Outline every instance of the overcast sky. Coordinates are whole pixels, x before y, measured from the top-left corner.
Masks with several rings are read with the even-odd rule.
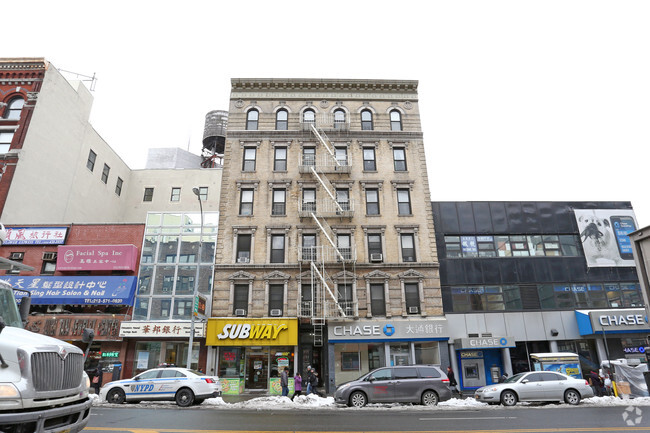
[[[343,2],[266,1],[50,1],[34,0],[27,3],[14,1],[3,5],[1,57],[44,57],[58,68],[98,77],[90,122],[131,168],[143,168],[148,147],[179,147],[200,153],[205,113],[214,109],[227,109],[231,77],[419,79],[419,101],[428,162],[432,200],[632,201],[640,227],[650,225],[646,155],[650,132],[650,1],[415,1],[351,0]]]

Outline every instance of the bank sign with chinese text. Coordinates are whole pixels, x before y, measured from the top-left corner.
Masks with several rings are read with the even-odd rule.
[[[328,326],[328,341],[332,343],[343,342],[386,341],[416,341],[447,340],[449,337],[448,327],[446,319],[431,319],[427,320],[360,320],[352,322],[331,322]]]
[[[191,331],[191,321],[123,321],[120,327],[119,336],[125,338],[131,337],[162,338],[189,338]],[[195,322],[194,327],[194,337],[200,338],[206,336],[204,331],[205,325],[201,322]]]

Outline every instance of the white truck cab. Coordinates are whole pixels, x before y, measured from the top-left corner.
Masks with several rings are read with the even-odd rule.
[[[31,300],[28,296],[22,299],[20,311],[17,305],[13,288],[5,282],[0,281],[0,432],[45,432],[56,433],[60,432],[73,433],[81,431],[88,423],[91,404],[89,397],[90,380],[84,370],[85,355],[83,351],[75,346],[54,338],[24,330],[22,324],[26,321]],[[1,257],[0,265],[11,262]]]

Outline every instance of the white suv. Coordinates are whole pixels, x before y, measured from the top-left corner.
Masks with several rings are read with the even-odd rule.
[[[148,370],[132,378],[106,383],[101,389],[99,394],[101,400],[120,405],[126,401],[136,403],[144,400],[175,401],[180,408],[201,404],[205,399],[221,395],[221,386],[217,376],[208,376],[200,372],[184,368],[174,367],[166,367]]]

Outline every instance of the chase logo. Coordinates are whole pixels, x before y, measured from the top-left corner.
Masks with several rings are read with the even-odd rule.
[[[501,338],[499,341],[499,342],[502,346],[506,346],[507,344],[507,339],[505,338]]]
[[[395,328],[394,326],[390,324],[386,324],[383,328],[383,331],[386,336],[392,336],[395,332]]]

